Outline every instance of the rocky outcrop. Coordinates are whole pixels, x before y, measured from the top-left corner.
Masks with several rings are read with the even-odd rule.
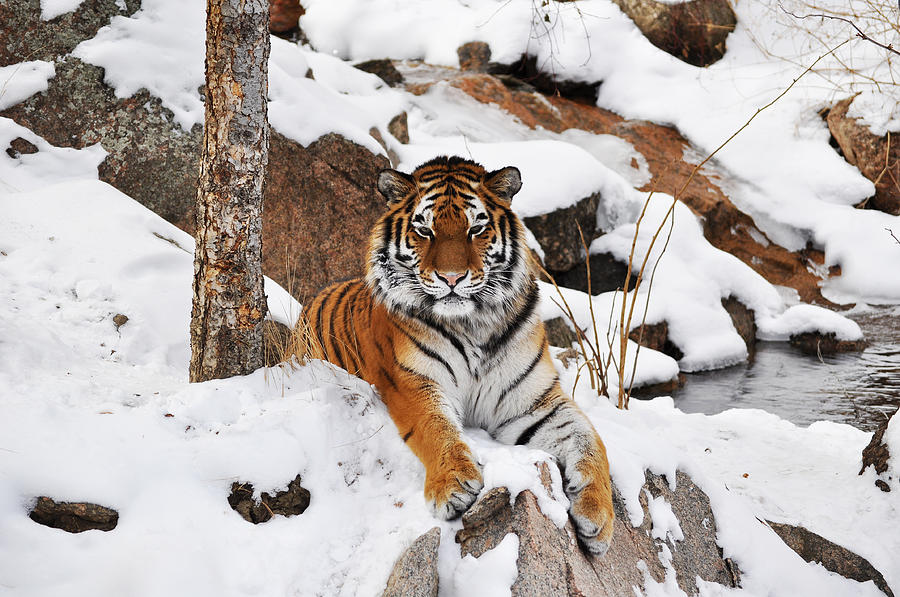
[[[490,64],[491,52],[490,46],[484,42],[469,42],[461,46],[457,49],[457,53],[461,70],[466,71],[483,72],[487,72]]]
[[[437,563],[440,538],[440,527],[434,527],[426,533],[417,538],[395,563],[382,597],[438,597],[438,574]]]
[[[765,521],[793,551],[794,551],[806,561],[818,563],[827,569],[846,578],[862,582],[872,581],[886,596],[893,597],[893,593],[881,573],[864,558],[849,550],[828,540],[823,537],[800,526]]]
[[[100,179],[119,189],[174,224],[186,230],[192,229],[192,212],[199,170],[201,126],[197,125],[189,132],[182,131],[171,119],[171,114],[161,106],[160,101],[142,90],[130,98],[116,99],[112,89],[103,83],[104,70],[85,63],[72,56],[56,63],[56,76],[49,81],[49,88],[0,114],[31,130],[56,146],[81,148],[98,143],[109,153],[98,169]]]
[[[603,558],[587,557],[577,544],[570,521],[561,530],[541,512],[535,497],[529,490],[521,492],[510,506],[510,493],[504,488],[496,488],[485,493],[463,517],[463,528],[456,537],[462,552],[477,557],[499,544],[508,533],[513,532],[519,537],[518,567],[519,576],[511,588],[512,596],[559,595],[585,595],[634,596],[634,587],[644,588],[646,575],[658,582],[662,582],[668,569],[674,572],[680,588],[689,594],[698,594],[697,577],[731,587],[740,585],[740,573],[732,561],[723,558],[717,545],[715,519],[706,496],[685,474],[678,472],[676,489],[671,489],[665,478],[647,473],[645,486],[640,495],[645,517],[639,526],[631,527],[623,499],[614,489],[614,505],[617,517],[611,548]],[[680,522],[682,538],[658,531],[662,521],[658,521],[655,535],[649,507],[650,500],[665,500]],[[545,484],[549,486],[549,476],[545,468],[542,472]]]
[[[653,324],[639,324],[630,331],[629,338],[636,343],[641,345],[663,353],[671,357],[677,361],[683,358],[684,354],[671,340],[668,335],[668,323],[665,321]]]
[[[588,259],[577,264],[566,272],[554,272],[553,277],[559,285],[595,295],[614,290],[621,290],[625,285],[628,268],[626,263],[621,262],[608,253],[596,253],[589,255]],[[637,280],[635,272],[628,280],[628,291],[633,290]]]
[[[0,67],[24,61],[36,60],[53,61],[57,56],[69,53],[82,41],[93,38],[101,27],[107,25],[112,17],[117,15],[130,16],[140,8],[140,0],[93,0],[82,3],[73,10],[46,21],[41,19],[41,0],[17,0],[13,2],[0,2],[0,21],[4,34],[0,39]]]
[[[545,253],[544,266],[552,274],[569,270],[585,260],[585,247],[590,245],[596,234],[596,215],[600,200],[599,194],[593,194],[578,201],[574,204],[546,214],[523,218],[523,222],[533,234]],[[579,227],[583,237],[583,243],[579,231]]]
[[[305,148],[273,131],[267,176],[263,226],[264,272],[278,282],[303,302],[330,283],[363,275],[369,235],[375,222],[386,208],[385,200],[374,190],[374,182],[380,169],[391,167],[385,156],[376,156],[363,147],[334,134],[325,135]]]
[[[404,78],[396,68],[391,60],[387,59],[376,59],[358,63],[353,66],[358,69],[376,75],[391,87],[396,87],[404,83]]]
[[[416,94],[425,93],[437,80],[443,80],[481,102],[496,105],[530,128],[540,127],[558,133],[570,129],[579,129],[598,134],[610,134],[629,142],[647,161],[651,178],[640,190],[648,193],[653,190],[675,195],[702,220],[705,236],[712,245],[737,257],[772,284],[794,288],[804,302],[835,306],[821,295],[822,278],[814,272],[823,271],[824,254],[812,247],[796,254],[770,241],[749,216],[737,209],[717,183],[716,165],[711,163],[695,173],[695,164],[685,158],[698,153],[675,128],[642,121],[627,120],[607,110],[560,95],[542,95],[527,85],[523,86],[490,74],[438,69],[408,64],[403,67],[409,74],[408,90]],[[571,270],[573,276],[581,276],[577,267]],[[834,269],[828,274],[839,275],[839,269]]]
[[[889,135],[879,136],[872,133],[868,127],[854,118],[848,117],[848,111],[855,96],[837,102],[827,113],[826,120],[831,134],[848,163],[857,167],[864,176],[875,183],[875,194],[863,202],[860,207],[875,209],[894,215],[900,215],[900,140]]]
[[[270,32],[278,34],[285,34],[299,28],[298,20],[305,12],[304,8],[300,5],[299,0],[269,0],[270,14],[270,21],[269,28]]]
[[[266,522],[276,515],[291,516],[302,514],[308,507],[310,503],[310,492],[301,486],[301,478],[299,474],[288,485],[287,490],[276,492],[273,496],[266,492],[262,492],[259,500],[253,499],[254,489],[252,483],[233,483],[228,498],[229,506],[246,520],[254,524]]]
[[[117,511],[107,507],[96,504],[83,502],[57,502],[46,496],[37,497],[36,503],[29,515],[32,520],[42,525],[60,529],[72,533],[78,533],[90,530],[110,531],[117,526],[119,515]]]
[[[864,449],[862,453],[862,466],[859,473],[861,476],[868,467],[873,467],[875,471],[880,477],[884,477],[888,470],[888,462],[891,456],[888,445],[884,440],[884,436],[891,419],[889,418],[883,422],[881,426],[874,432],[869,444]],[[891,490],[888,481],[892,480],[887,476],[887,480],[880,478],[875,481],[875,485],[883,491],[888,492]],[[897,416],[896,410],[893,416]]]
[[[613,0],[625,14],[629,16],[653,45],[690,64],[701,67],[714,63],[724,56],[726,49],[726,38],[736,25],[736,17],[728,0],[693,0],[678,3],[660,2],[653,0]]]
[[[791,345],[796,347],[806,354],[815,355],[824,355],[845,352],[856,352],[864,350],[867,345],[867,341],[863,339],[855,340],[842,340],[837,338],[834,332],[823,333],[817,332],[805,332],[791,335],[789,340]]]
[[[571,347],[573,343],[577,342],[578,338],[573,328],[567,320],[562,317],[556,317],[550,320],[544,321],[544,326],[548,341],[551,346],[566,348]]]
[[[736,332],[740,335],[748,349],[748,353],[752,353],[755,348],[757,327],[755,319],[755,312],[744,304],[734,296],[725,297],[721,302],[723,307],[729,315]]]
[[[370,229],[385,207],[373,186],[378,171],[390,165],[387,159],[337,135],[326,135],[306,148],[272,130],[264,201],[263,230],[263,272],[303,300],[330,283],[362,275],[365,250]],[[58,146],[82,148],[99,142],[109,154],[98,168],[99,177],[189,233],[193,231],[193,213],[200,156],[200,125],[186,132],[173,122],[171,113],[145,91],[120,100],[103,81],[103,70],[71,57],[56,63],[56,76],[50,80],[48,89],[1,113]],[[320,231],[341,229],[341,235],[322,235]],[[402,122],[394,126],[401,135]]]

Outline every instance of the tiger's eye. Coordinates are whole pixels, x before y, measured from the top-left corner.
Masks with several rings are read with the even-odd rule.
[[[429,239],[433,237],[433,233],[430,228],[423,226],[417,226],[413,229],[418,235],[424,238],[429,238]]]
[[[469,229],[469,235],[473,237],[477,236],[484,232],[486,228],[484,225],[478,225],[474,226]]]

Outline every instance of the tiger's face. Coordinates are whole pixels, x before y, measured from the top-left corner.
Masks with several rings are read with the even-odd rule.
[[[422,165],[411,174],[386,169],[379,174],[377,189],[388,201],[389,209],[376,226],[371,239],[367,281],[379,297],[391,307],[403,310],[426,310],[444,319],[462,318],[500,307],[511,301],[528,276],[527,258],[522,227],[510,208],[511,199],[521,186],[520,172],[512,166],[490,173],[479,165],[465,159],[440,157]]]

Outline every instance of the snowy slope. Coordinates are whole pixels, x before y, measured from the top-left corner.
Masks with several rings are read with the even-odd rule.
[[[423,468],[405,446],[371,387],[321,362],[302,367],[264,369],[246,377],[196,384],[187,384],[191,239],[103,182],[81,180],[0,196],[4,217],[0,229],[0,387],[0,582],[8,595],[235,595],[274,594],[375,595],[381,590],[395,557],[420,533],[435,525],[443,527],[442,593],[468,596],[473,585],[509,587],[514,546],[505,545],[482,563],[459,559],[452,536],[459,524],[433,520],[422,497]],[[635,516],[644,468],[671,475],[677,467],[690,473],[710,496],[719,523],[721,547],[745,569],[743,593],[781,595],[877,595],[874,587],[839,578],[801,560],[755,519],[766,515],[799,520],[867,555],[896,587],[900,571],[889,555],[899,549],[896,505],[873,485],[870,476],[850,476],[868,435],[841,424],[804,431],[769,415],[735,411],[712,417],[682,414],[662,399],[621,412],[584,390],[577,397],[607,442],[614,477]],[[547,457],[536,451],[498,445],[478,430],[467,432],[490,486],[507,485],[515,492],[529,487],[540,495],[544,511],[562,523],[566,505],[550,501],[540,487],[533,463]],[[305,514],[253,527],[228,508],[226,498],[232,481],[251,481],[259,491],[283,487],[299,472],[313,500]],[[26,514],[36,495],[104,504],[121,512],[116,530],[72,535],[32,523]],[[296,308],[276,286],[267,285],[270,307],[283,313]],[[733,481],[743,471],[776,481],[763,486]],[[834,471],[820,439],[823,430],[840,465]],[[129,320],[117,330],[111,318],[125,313]],[[830,510],[813,507],[827,494]],[[834,510],[847,513],[839,522],[828,516]],[[676,595],[670,586],[650,589]],[[798,491],[805,481],[816,491]],[[716,458],[704,456],[710,445]]]
[[[508,541],[485,561],[461,560],[451,537],[459,524],[434,520],[423,503],[423,469],[399,439],[385,409],[368,385],[324,364],[262,370],[244,378],[189,385],[187,375],[192,239],[95,177],[106,152],[99,146],[78,150],[55,148],[25,129],[0,117],[0,148],[19,135],[38,146],[39,152],[14,159],[0,151],[0,510],[0,593],[14,595],[374,595],[382,589],[393,561],[414,538],[432,526],[443,527],[441,582],[444,595],[471,595],[473,587],[508,587],[515,548]],[[607,201],[601,216],[615,228],[597,247],[619,254],[629,249],[640,204],[640,168],[630,168],[633,149],[595,135],[560,135],[528,130],[513,118],[438,87],[420,98],[395,90],[338,58],[416,57],[453,65],[458,44],[475,39],[489,40],[499,61],[554,48],[558,70],[575,79],[605,80],[599,102],[626,115],[675,123],[699,146],[709,150],[800,73],[761,55],[743,26],[731,36],[726,60],[704,71],[685,65],[651,47],[611,3],[600,0],[578,2],[587,18],[583,24],[564,3],[550,17],[560,26],[554,41],[530,36],[535,3],[443,0],[425,5],[330,0],[311,3],[303,24],[322,54],[273,39],[270,89],[272,126],[304,144],[332,130],[382,153],[367,130],[377,127],[408,169],[439,152],[470,154],[490,167],[519,165],[526,185],[514,206],[522,214],[539,213],[601,190]],[[802,561],[755,519],[796,521],[870,559],[897,592],[900,588],[899,465],[893,460],[894,492],[876,490],[872,472],[856,476],[869,435],[844,425],[819,424],[803,429],[759,411],[730,411],[714,416],[682,414],[664,397],[622,412],[592,395],[582,382],[576,396],[607,442],[615,480],[635,515],[645,467],[662,474],[683,468],[710,496],[720,526],[719,545],[745,570],[743,595],[878,595],[873,586],[848,581]],[[737,178],[735,197],[771,235],[790,247],[810,240],[825,247],[829,264],[840,260],[844,274],[832,291],[837,295],[897,302],[900,292],[894,245],[883,243],[883,227],[900,228],[897,218],[850,209],[872,186],[830,150],[822,124],[812,116],[832,94],[802,80],[776,111],[761,119],[720,160]],[[665,320],[687,356],[680,362],[643,349],[637,378],[660,382],[681,369],[719,367],[745,358],[745,351],[718,301],[732,293],[756,309],[762,336],[777,339],[812,328],[854,338],[860,331],[849,320],[813,307],[787,304],[781,294],[740,262],[706,243],[695,216],[678,206],[672,241],[660,265],[647,321]],[[202,119],[202,1],[147,0],[133,18],[117,17],[74,54],[106,69],[106,80],[123,97],[145,87],[169,108],[180,125],[188,128]],[[232,512],[225,501],[232,481],[251,481],[260,492],[284,487],[298,472],[314,497],[306,514],[253,527]],[[467,431],[489,484],[537,491],[544,511],[560,521],[566,506],[549,500],[533,474],[540,452],[497,445],[476,429]],[[120,510],[117,530],[70,535],[32,523],[26,513],[37,495],[97,502]],[[50,63],[25,63],[0,70],[1,106],[43,90],[54,72]],[[785,44],[762,3],[738,3],[741,22],[762,21],[767,40]],[[283,290],[268,282],[269,310],[290,323],[300,308]],[[409,113],[411,145],[402,147],[385,132],[388,120],[403,109]],[[591,299],[599,313],[609,313],[622,296],[611,293]],[[651,204],[650,219],[660,220],[671,199],[659,194]],[[572,292],[577,318],[586,324],[588,297]],[[886,436],[900,455],[900,434],[896,420]],[[869,115],[875,125],[897,129],[892,118]],[[649,251],[648,225],[639,238],[638,254]],[[49,15],[76,3],[44,2]],[[672,586],[647,587],[651,594],[677,595]],[[555,308],[545,288],[543,310],[550,315]],[[120,312],[130,319],[117,329],[111,319]],[[592,33],[590,53],[583,42],[584,26]],[[574,372],[564,371],[567,387],[574,385]]]

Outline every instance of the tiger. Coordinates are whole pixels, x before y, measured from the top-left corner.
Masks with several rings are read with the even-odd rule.
[[[577,537],[589,553],[602,556],[611,542],[614,517],[608,461],[604,444],[589,420],[561,387],[539,313],[538,265],[526,244],[524,227],[510,205],[522,185],[520,171],[512,166],[489,172],[483,166],[465,158],[441,156],[424,163],[409,174],[391,169],[381,170],[375,185],[388,207],[374,226],[369,242],[365,277],[332,285],[317,295],[303,311],[304,319],[328,361],[366,380],[376,388],[403,440],[425,466],[424,498],[436,516],[451,520],[469,509],[484,486],[481,470],[461,435],[464,426],[482,427],[498,442],[542,449],[553,456],[560,468]]]

